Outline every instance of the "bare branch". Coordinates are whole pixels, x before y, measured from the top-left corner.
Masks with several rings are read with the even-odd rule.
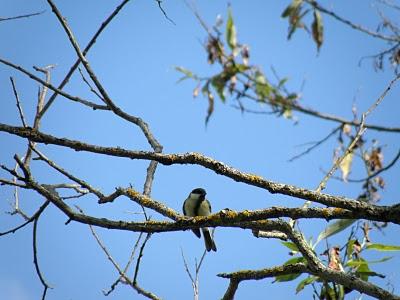
[[[123,271],[124,274],[126,274],[132,262],[133,262],[135,253],[138,248],[140,242],[143,235],[143,233],[140,233],[136,242],[133,248],[129,259]],[[106,296],[110,295],[115,289],[117,285],[122,281],[120,280],[124,278],[120,276],[119,277],[114,283],[113,283],[108,291],[103,291],[103,294]]]
[[[165,18],[169,21],[174,25],[176,25],[176,24],[173,20],[169,18],[162,6],[162,0],[155,0],[157,3],[159,8],[163,14]]]
[[[398,42],[400,41],[400,37],[396,36],[390,36],[384,35],[374,31],[367,29],[360,25],[355,24],[352,22],[348,20],[325,8],[318,3],[314,0],[306,0],[304,1],[308,3],[321,12],[331,16],[332,17],[340,22],[341,22],[349,26],[354,29],[367,34],[373,37],[377,38],[391,42]]]
[[[182,248],[181,249],[181,253],[184,264],[185,270],[188,275],[189,279],[191,280],[192,288],[193,288],[194,300],[198,300],[199,298],[199,274],[202,264],[207,253],[207,252],[208,251],[204,250],[199,262],[198,265],[196,260],[195,267],[195,273],[194,278],[190,271]]]
[[[44,13],[45,11],[44,9],[43,11],[22,15],[12,17],[0,18],[0,22],[3,21],[15,20],[17,19],[28,18],[34,16],[40,15]]]
[[[33,249],[34,263],[36,271],[37,274],[44,288],[44,290],[42,296],[42,300],[44,300],[46,296],[47,291],[50,287],[51,290],[52,288],[46,281],[40,269],[38,260],[37,247],[37,225],[40,215],[43,211],[44,209],[38,213],[34,219],[33,228]],[[45,206],[46,204],[46,207],[49,202],[50,201],[46,201]]]
[[[18,94],[13,77],[10,77],[10,80],[12,85],[13,91],[16,101],[16,103],[20,117],[22,123],[24,127],[27,127],[27,121],[26,123],[23,111],[19,98]]]
[[[100,105],[91,102],[69,94],[57,88],[52,85],[47,83],[43,80],[25,69],[8,61],[1,58],[0,59],[0,63],[4,64],[19,71],[23,73],[32,79],[47,87],[56,93],[61,95],[66,98],[76,102],[78,102],[94,109],[105,110],[109,110],[108,106]],[[43,108],[42,115],[44,110]]]
[[[391,168],[397,161],[400,157],[400,149],[397,154],[391,162],[386,166],[371,174],[367,177],[362,179],[349,179],[346,181],[351,182],[364,182],[369,180],[373,178],[383,172]]]
[[[377,107],[383,100],[392,87],[395,82],[400,78],[400,74],[391,81],[384,91],[376,101],[370,106],[366,112],[362,114],[360,125],[356,135],[352,141],[346,149],[341,157],[337,159],[329,172],[325,176],[317,187],[316,191],[319,192],[325,188],[326,184],[329,179],[340,165],[346,156],[350,154],[358,143],[358,141],[366,130],[365,125],[365,120],[368,115],[377,108]]]
[[[85,48],[83,54],[85,57],[91,48],[95,43],[97,39],[100,35],[114,18],[115,18],[122,9],[129,1],[130,0],[123,0],[114,10],[110,15],[101,25],[89,42]],[[58,87],[58,90],[62,90],[65,85],[66,85],[80,63],[80,59],[78,58],[69,71]],[[59,93],[55,92],[54,92],[52,96],[49,99],[49,100],[44,107],[42,111],[42,114],[44,114],[52,104],[55,100]]]
[[[272,268],[268,268],[260,270],[239,271],[232,273],[221,273],[216,276],[224,278],[229,278],[230,282],[227,290],[222,298],[224,300],[229,300],[234,299],[235,294],[237,289],[240,282],[246,280],[261,280],[267,278],[274,277],[280,275],[284,275],[291,274],[308,272],[307,267],[301,263],[291,264]]]
[[[317,192],[321,192],[326,186],[327,181],[328,181],[342,163],[343,161],[346,157],[348,155],[353,151],[361,137],[364,133],[367,130],[364,128],[365,120],[365,114],[363,114],[361,124],[358,131],[356,135],[352,140],[350,144],[347,147],[342,156],[337,159],[329,171],[324,177],[321,181],[316,189]]]
[[[144,240],[140,249],[135,269],[134,277],[132,287],[140,294],[150,299],[156,300],[160,299],[154,294],[146,290],[139,286],[137,282],[137,278],[139,273],[140,265],[142,257],[143,257],[144,249],[147,243],[151,236],[151,233],[148,233],[146,236],[145,240]]]
[[[103,86],[98,79],[91,67],[88,61],[81,51],[79,46],[70,28],[65,19],[60,12],[52,0],[47,0],[53,11],[60,23],[64,29],[76,53],[86,70],[97,89],[101,95],[104,101],[111,110],[117,115],[124,119],[137,125],[141,129],[147,140],[153,149],[161,151],[162,147],[155,138],[150,131],[148,125],[142,119],[128,114],[121,109],[112,101],[107,92]]]
[[[347,124],[349,125],[358,127],[361,123],[358,121],[352,121],[344,118],[329,114],[318,111],[314,109],[305,107],[297,103],[290,103],[288,102],[284,104],[290,108],[290,109],[309,115],[317,118],[334,122],[339,123],[343,125]],[[372,130],[386,132],[392,132],[396,133],[400,132],[400,127],[393,127],[383,126],[372,124],[365,124],[364,127]],[[241,91],[235,90],[235,92],[239,92],[242,96],[255,101],[259,101],[256,97],[248,93],[245,93]]]
[[[51,202],[47,200],[38,210],[35,214],[22,224],[14,228],[4,232],[0,232],[0,236],[6,235],[12,233],[14,233],[25,226],[33,221],[38,218],[48,205]]]
[[[352,210],[362,210],[367,208],[369,204],[353,199],[342,197],[338,197],[301,188],[292,185],[273,182],[256,175],[242,172],[213,159],[202,155],[198,153],[174,154],[166,154],[142,151],[132,151],[116,147],[101,147],[63,138],[58,138],[27,128],[16,127],[5,125],[0,123],[0,131],[8,132],[23,137],[25,137],[32,141],[49,144],[60,145],[80,151],[86,151],[120,157],[125,157],[133,159],[141,159],[157,161],[165,165],[180,164],[194,164],[202,166],[217,173],[237,181],[241,182],[267,190],[271,193],[278,193],[331,206]]]
[[[31,149],[39,156],[40,160],[44,161],[45,162],[50,166],[71,180],[77,183],[82,187],[87,189],[89,191],[97,196],[101,199],[105,197],[100,191],[94,188],[84,180],[80,179],[73,175],[68,172],[64,169],[59,166],[54,162],[48,158],[42,153],[34,147]]]
[[[332,136],[339,131],[342,127],[342,125],[340,125],[330,132],[327,136],[320,140],[316,142],[314,142],[312,146],[308,148],[304,151],[299,154],[296,155],[289,159],[289,162],[292,162],[297,159],[305,155],[310,153],[313,150],[322,144],[326,141]]]

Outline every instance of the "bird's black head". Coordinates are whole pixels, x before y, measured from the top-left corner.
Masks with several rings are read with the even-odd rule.
[[[205,196],[206,195],[206,191],[202,188],[197,188],[191,191],[193,192],[190,193],[202,196]]]

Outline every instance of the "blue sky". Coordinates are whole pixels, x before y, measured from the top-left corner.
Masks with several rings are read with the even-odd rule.
[[[164,9],[176,25],[165,19],[154,1],[132,1],[109,26],[91,50],[88,59],[96,73],[114,101],[128,112],[144,119],[167,153],[199,152],[246,172],[258,174],[267,179],[311,189],[316,187],[324,175],[319,168],[329,170],[337,141],[332,139],[309,155],[289,164],[288,159],[305,149],[297,145],[320,139],[329,133],[337,124],[295,113],[299,123],[273,116],[244,114],[217,99],[215,110],[206,129],[204,123],[208,103],[203,97],[191,98],[195,83],[188,81],[176,84],[180,76],[173,66],[183,66],[202,76],[215,74],[218,70],[208,65],[202,44],[207,36],[183,1],[163,1]],[[231,1],[239,41],[250,46],[251,62],[260,66],[272,78],[271,65],[283,77],[289,77],[288,88],[298,92],[303,84],[301,103],[320,111],[352,119],[351,108],[354,100],[360,113],[365,111],[380,95],[394,75],[389,67],[383,72],[375,72],[368,60],[359,67],[359,58],[381,51],[385,44],[324,16],[325,40],[319,55],[310,37],[304,32],[298,32],[287,42],[287,22],[279,16],[289,1]],[[117,273],[95,242],[87,226],[75,223],[63,225],[68,219],[54,207],[49,207],[39,221],[38,240],[40,265],[47,280],[55,288],[48,292],[47,299],[99,299],[117,277]],[[58,84],[75,60],[75,54],[62,29],[45,1],[1,1],[2,17],[46,10],[44,14],[36,17],[0,23],[0,56],[32,71],[32,66],[57,65],[52,72],[52,83]],[[186,196],[194,187],[205,187],[215,212],[227,207],[236,210],[265,208],[274,205],[301,206],[303,201],[279,195],[272,195],[263,190],[232,181],[199,166],[159,166],[154,183],[152,197],[179,211]],[[217,228],[215,235],[218,252],[207,255],[200,276],[200,299],[215,299],[222,296],[227,286],[227,280],[216,277],[217,273],[277,266],[289,259],[288,252],[278,241],[255,239],[250,232],[239,229]],[[191,267],[202,254],[204,243],[189,232],[154,234],[145,251],[138,283],[164,299],[190,299],[192,295],[191,285],[183,266],[181,247]],[[149,150],[146,140],[138,129],[107,112],[93,111],[60,97],[43,118],[41,128],[43,132],[106,146],[118,146],[136,150]],[[40,149],[54,161],[109,195],[117,186],[142,188],[147,162],[113,158],[49,146],[40,145]],[[32,264],[32,227],[28,226],[14,234],[1,237],[0,284],[4,299],[19,300],[38,299],[43,291]],[[86,1],[56,1],[59,9],[67,19],[82,48],[119,1]],[[21,125],[8,77],[14,76],[27,119],[31,122],[34,115],[38,85],[21,74],[2,65],[0,69],[1,123]],[[125,220],[138,219],[139,207],[124,199],[100,206],[93,197],[69,201],[96,216]],[[292,283],[272,284],[272,279],[241,283],[236,299],[264,299],[266,294],[282,299],[294,297],[296,285]],[[370,1],[325,1],[324,5],[368,28],[375,28],[379,19]],[[127,261],[138,234],[98,229],[99,234],[116,260],[122,265]],[[396,85],[376,110],[368,118],[367,122],[398,127],[399,95],[400,87]],[[11,167],[14,153],[24,154],[26,141],[1,132],[0,162]],[[22,223],[20,217],[7,215],[13,195],[12,189],[1,186],[0,191],[0,232]],[[398,151],[399,137],[395,134],[368,131],[365,136],[367,143],[376,138],[384,148],[385,162],[390,161]],[[389,262],[374,266],[374,270],[388,275],[386,279],[372,279],[383,288],[389,282],[400,287],[399,267],[400,257],[394,253],[394,258]],[[398,202],[398,187],[399,169],[397,165],[385,173],[386,188],[382,193],[382,206]],[[197,6],[205,21],[212,24],[219,13],[226,20],[227,3],[198,1]],[[37,181],[45,183],[60,183],[66,180],[39,162],[32,162],[32,171]],[[329,180],[326,193],[358,197],[362,186]],[[400,245],[398,227],[389,224],[383,235],[375,230],[371,235],[375,242]],[[94,96],[76,73],[64,90],[94,101]],[[21,191],[21,208],[32,214],[44,201],[37,194]],[[308,220],[300,223],[307,237],[315,237],[326,227],[326,221]],[[131,288],[121,285],[108,299],[140,298]],[[353,177],[363,177],[361,163],[354,163]],[[297,299],[310,299],[312,290],[308,289],[297,295]],[[348,236],[339,234],[330,244],[342,244]],[[371,254],[370,259],[382,257],[381,253]],[[165,219],[155,213],[151,213],[153,219]],[[323,245],[316,252],[324,252]]]

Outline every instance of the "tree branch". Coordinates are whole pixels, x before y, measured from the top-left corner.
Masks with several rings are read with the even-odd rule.
[[[301,199],[308,200],[330,206],[342,208],[354,211],[359,211],[364,210],[369,211],[380,208],[358,200],[339,196],[334,196],[302,188],[287,184],[277,183],[263,178],[257,175],[242,172],[223,163],[197,153],[173,154],[166,154],[142,151],[132,151],[116,147],[105,147],[88,144],[78,141],[71,140],[64,138],[59,138],[28,128],[10,126],[0,123],[0,131],[6,132],[23,137],[36,142],[41,143],[58,145],[70,148],[79,151],[85,151],[119,157],[124,157],[134,159],[149,160],[153,160],[165,165],[180,164],[190,164],[199,165],[211,170],[218,174],[225,176],[239,182],[241,182],[267,190],[273,194],[277,193]],[[387,217],[387,221],[397,223],[400,217],[390,213]]]

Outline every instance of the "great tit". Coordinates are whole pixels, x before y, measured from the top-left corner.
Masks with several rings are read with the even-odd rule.
[[[209,201],[205,197],[207,192],[202,188],[197,188],[192,191],[184,202],[183,207],[183,212],[185,216],[193,217],[198,216],[207,216],[211,214],[211,206]],[[216,246],[212,237],[210,231],[207,227],[202,228],[205,245],[207,251],[217,251]],[[191,229],[197,237],[201,239],[200,229]]]

